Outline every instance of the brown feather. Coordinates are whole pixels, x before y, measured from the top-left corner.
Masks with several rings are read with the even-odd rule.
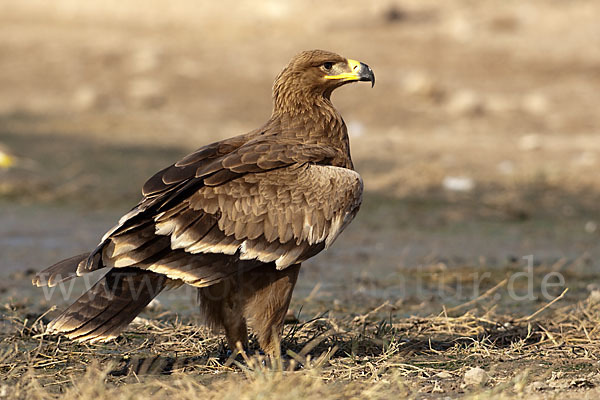
[[[64,260],[57,263],[38,273],[32,281],[33,285],[40,287],[45,286],[52,287],[59,283],[69,280],[78,276],[77,274],[77,270],[79,263],[87,259],[90,253],[84,253]]]
[[[137,314],[165,287],[166,281],[165,277],[151,272],[145,272],[135,269],[111,269],[103,278],[58,317],[50,323],[47,329],[49,333],[63,333],[71,339],[84,340],[107,340],[116,336],[116,334],[134,319]]]

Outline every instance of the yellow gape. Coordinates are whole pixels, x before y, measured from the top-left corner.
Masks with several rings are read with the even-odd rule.
[[[334,75],[328,75],[323,78],[327,79],[333,79],[356,80],[361,80],[361,63],[358,61],[352,59],[348,59],[348,65],[351,72],[345,72],[340,74]]]

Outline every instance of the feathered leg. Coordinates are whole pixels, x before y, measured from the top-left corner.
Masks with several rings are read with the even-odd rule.
[[[250,319],[262,350],[269,354],[275,354],[279,346],[280,335],[300,268],[300,264],[293,265],[283,270],[277,270],[274,263],[270,263],[249,270],[245,270],[231,276],[214,285],[198,289],[198,295],[203,313],[209,325],[213,328],[224,328],[230,350],[236,351],[238,341],[245,349],[248,345],[247,318]]]
[[[198,296],[200,303],[201,309],[208,325],[213,329],[223,328],[225,333],[228,344],[231,351],[236,351],[238,342],[245,348],[247,348],[248,342],[248,337],[246,320],[243,313],[244,305],[237,279],[229,277],[216,284],[198,289]]]
[[[261,348],[268,354],[275,355],[279,351],[280,339],[284,321],[300,269],[300,264],[296,264],[281,270],[276,269],[274,263],[248,272],[249,284],[244,286],[246,302],[245,315],[250,318],[251,324],[257,336]]]

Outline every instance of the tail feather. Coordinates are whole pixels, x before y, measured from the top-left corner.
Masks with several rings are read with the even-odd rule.
[[[61,261],[38,273],[32,281],[33,285],[38,287],[47,286],[52,287],[61,282],[77,277],[77,271],[79,263],[87,259],[90,253],[84,253]]]
[[[90,289],[53,321],[49,325],[47,329],[48,333],[61,333],[71,339],[79,341],[106,341],[115,337],[145,308],[147,304],[165,288],[168,283],[169,279],[162,275],[136,268],[113,268]]]

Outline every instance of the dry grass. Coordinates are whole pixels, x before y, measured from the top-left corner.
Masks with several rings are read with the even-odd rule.
[[[155,314],[151,319],[142,319],[115,342],[92,346],[75,344],[41,334],[46,322],[45,316],[26,315],[26,309],[7,306],[1,342],[0,369],[3,381],[0,395],[9,398],[113,399],[204,398],[226,399],[283,398],[423,398],[465,395],[481,398],[521,395],[534,396],[562,392],[564,396],[591,395],[600,381],[598,362],[600,358],[600,307],[594,295],[583,301],[544,311],[542,319],[522,318],[497,313],[494,307],[466,304],[467,311],[452,315],[447,312],[421,317],[395,318],[394,308],[386,303],[361,315],[341,319],[323,316],[287,326],[282,349],[286,354],[282,359],[270,360],[258,354],[229,359],[221,338],[208,332],[192,318],[181,319],[171,313]],[[481,386],[465,385],[463,379],[466,371],[474,367],[482,367],[490,378]]]

